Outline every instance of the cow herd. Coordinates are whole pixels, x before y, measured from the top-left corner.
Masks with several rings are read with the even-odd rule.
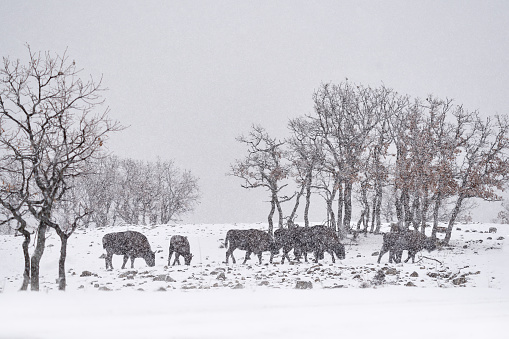
[[[272,263],[273,257],[283,250],[281,263],[284,264],[285,258],[290,262],[289,252],[293,250],[296,261],[303,257],[307,263],[307,253],[313,253],[315,262],[324,258],[324,253],[328,252],[335,263],[335,256],[339,259],[345,259],[345,248],[338,236],[332,229],[322,225],[317,225],[310,227],[292,227],[276,230],[273,236],[266,232],[255,229],[242,230],[232,229],[228,231],[224,240],[226,251],[226,265],[230,257],[236,263],[233,253],[236,248],[246,252],[243,264],[247,261],[252,253],[256,255],[260,264],[262,263],[262,252],[270,252],[270,263]],[[135,258],[143,258],[148,266],[155,267],[155,256],[145,235],[135,231],[107,233],[102,239],[103,247],[106,251],[106,269],[113,269],[112,262],[112,255],[123,255],[123,262],[122,269],[124,269],[128,259],[131,259],[131,268],[133,268]],[[391,229],[391,232],[384,234],[382,247],[379,254],[378,264],[384,254],[389,252],[389,262],[401,263],[403,251],[408,251],[408,257],[405,262],[411,258],[414,263],[416,253],[424,249],[430,251],[436,248],[435,242],[418,231],[400,231]],[[187,237],[179,235],[173,235],[170,240],[168,260],[168,267],[171,263],[171,256],[175,254],[173,265],[180,264],[180,256],[184,257],[184,263],[189,266],[193,256],[190,250],[190,246]]]

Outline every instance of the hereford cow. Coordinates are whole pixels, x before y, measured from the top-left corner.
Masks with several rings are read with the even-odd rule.
[[[415,255],[422,250],[425,249],[429,251],[436,249],[436,244],[434,240],[417,231],[407,231],[399,233],[387,233],[383,235],[383,244],[378,259],[378,264],[385,253],[389,252],[389,261],[391,264],[393,259],[396,263],[400,263],[402,258],[402,253],[404,250],[408,251],[408,256],[404,263],[407,263],[411,257],[414,264],[415,260]]]
[[[187,237],[179,235],[173,235],[170,240],[169,251],[168,262],[168,266],[170,266],[171,257],[174,252],[175,254],[175,259],[173,265],[177,263],[180,265],[179,257],[182,256],[184,257],[185,265],[190,265],[193,256],[190,251],[190,246]]]
[[[251,253],[255,253],[259,257],[259,262],[261,265],[262,252],[267,251],[271,251],[270,263],[272,263],[273,256],[279,252],[274,243],[272,236],[268,233],[257,229],[241,230],[232,229],[227,232],[225,240],[225,247],[227,248],[226,257],[226,263],[228,264],[229,255],[231,256],[234,264],[236,261],[233,254],[234,249],[246,250],[246,255],[243,263],[245,264],[249,258]]]
[[[150,245],[145,235],[135,231],[126,231],[124,232],[118,232],[106,234],[102,239],[103,247],[107,253],[105,261],[106,261],[106,269],[110,268],[113,269],[112,262],[112,258],[113,254],[124,256],[123,261],[122,269],[124,269],[128,258],[131,258],[131,268],[134,268],[134,262],[135,258],[143,258],[148,266],[152,267],[155,266],[155,252],[151,251]]]

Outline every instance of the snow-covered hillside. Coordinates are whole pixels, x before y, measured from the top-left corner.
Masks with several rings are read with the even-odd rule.
[[[431,335],[437,338],[472,337],[476,334],[503,338],[509,334],[505,325],[509,319],[508,227],[504,225],[478,224],[457,225],[450,246],[431,252],[420,252],[415,264],[388,264],[388,253],[383,257],[381,265],[376,262],[382,239],[380,235],[359,236],[356,240],[345,240],[346,258],[333,264],[329,254],[320,262],[280,264],[281,256],[276,257],[274,265],[268,263],[269,253],[264,254],[262,266],[253,255],[246,265],[241,264],[245,251],[235,250],[237,264],[224,265],[225,251],[222,245],[227,229],[268,228],[265,224],[204,225],[171,225],[118,227],[78,231],[70,238],[66,265],[68,284],[66,293],[57,291],[58,236],[50,234],[41,264],[41,293],[17,292],[21,284],[23,265],[21,237],[0,236],[0,300],[1,338],[200,338],[317,337],[348,336],[367,337],[373,335],[396,338],[403,337],[422,338]],[[113,270],[106,271],[101,240],[104,234],[127,229],[136,230],[146,235],[156,253],[156,267],[148,267],[142,259],[136,259],[134,269],[121,269],[122,256],[113,256]],[[194,257],[191,266],[167,266],[169,237],[176,234],[188,235]],[[297,281],[311,282],[312,289],[303,291],[295,288]],[[489,227],[498,227],[497,233],[488,233]],[[374,278],[384,272],[383,282]]]

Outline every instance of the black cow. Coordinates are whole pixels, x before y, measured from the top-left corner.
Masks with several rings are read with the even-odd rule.
[[[252,252],[258,256],[260,265],[262,258],[262,252],[267,251],[271,251],[270,263],[272,263],[273,256],[279,252],[274,243],[272,236],[268,233],[260,230],[254,229],[242,230],[232,229],[227,232],[225,240],[225,247],[227,247],[226,256],[226,263],[228,264],[229,255],[231,256],[234,264],[236,261],[233,254],[234,249],[246,250],[246,255],[243,263],[245,264]]]
[[[332,257],[332,261],[335,262],[334,253],[340,260],[345,258],[345,247],[340,243],[339,238],[333,230],[323,225],[317,225],[312,227],[294,227],[286,229],[279,229],[275,231],[275,241],[278,249],[283,248],[283,254],[282,263],[284,263],[285,256],[290,261],[288,254],[293,247],[296,258],[303,254],[306,262],[307,262],[307,252],[313,252],[315,257],[315,262],[324,257],[324,252],[329,252]]]
[[[277,229],[274,233],[275,246],[278,250],[282,248],[283,252],[283,255],[281,263],[283,264],[286,257],[290,263],[290,260],[288,254],[293,248],[295,257],[301,253],[295,253],[295,248],[302,248],[303,246],[301,243],[301,238],[300,234],[304,228],[302,227],[290,227],[288,228],[283,228]]]
[[[122,269],[124,269],[128,258],[131,258],[131,268],[134,268],[134,262],[135,258],[143,258],[148,266],[152,267],[155,266],[155,252],[151,251],[150,245],[145,235],[135,231],[126,231],[124,232],[118,232],[106,234],[102,239],[103,247],[107,253],[105,261],[106,261],[106,269],[110,268],[113,269],[112,262],[112,258],[113,254],[124,256],[123,261]]]
[[[318,262],[319,259],[323,259],[324,252],[328,252],[331,256],[333,264],[335,261],[334,253],[340,260],[345,258],[345,250],[344,245],[341,244],[337,235],[332,229],[323,225],[318,225],[309,227],[299,235],[302,237],[301,244],[301,248],[296,247],[296,252],[302,251],[302,252],[307,263],[307,252],[313,252],[315,257],[315,262]]]
[[[190,246],[187,237],[179,235],[173,235],[170,240],[169,250],[168,263],[169,267],[172,255],[175,251],[175,259],[173,265],[177,263],[180,265],[179,257],[182,256],[184,257],[185,265],[190,265],[193,256],[190,251]]]
[[[383,242],[382,247],[380,251],[378,259],[378,263],[380,263],[382,257],[385,253],[389,252],[389,263],[393,263],[393,259],[396,263],[401,261],[401,257],[397,258],[395,258],[396,253],[395,250],[395,245],[401,235],[399,232],[391,232],[393,231],[386,233],[383,234]],[[398,255],[401,253],[397,253]]]
[[[414,264],[416,253],[424,249],[431,251],[436,249],[436,244],[433,239],[417,231],[406,231],[399,233],[387,233],[383,235],[383,244],[378,259],[378,264],[385,253],[389,252],[389,261],[391,264],[393,259],[396,263],[400,263],[402,258],[402,254],[404,250],[408,250],[408,256],[404,263],[407,263],[411,257]]]

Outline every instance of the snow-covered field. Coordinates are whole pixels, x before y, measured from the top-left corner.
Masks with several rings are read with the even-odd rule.
[[[227,229],[268,228],[265,224],[202,225],[129,226],[77,231],[69,240],[67,263],[67,292],[58,292],[56,283],[59,241],[55,234],[50,234],[41,264],[41,292],[18,292],[22,280],[23,258],[21,249],[22,237],[0,235],[0,338],[300,338],[340,337],[371,338],[509,338],[509,252],[508,248],[509,226],[485,224],[457,225],[450,246],[431,252],[420,253],[415,264],[388,264],[388,254],[377,264],[377,253],[383,240],[379,235],[359,236],[357,240],[345,240],[346,258],[333,264],[329,254],[320,262],[280,264],[281,256],[275,257],[275,264],[268,264],[268,252],[264,256],[261,266],[254,255],[247,265],[242,264],[245,251],[235,250],[237,263],[224,264],[225,250],[222,245]],[[122,256],[113,256],[114,270],[106,272],[101,241],[103,234],[127,229],[136,230],[146,234],[154,250],[162,250],[156,256],[156,267],[148,267],[142,258],[136,259],[134,268],[121,269]],[[176,234],[188,235],[194,257],[191,266],[167,266],[169,237]],[[312,283],[312,289],[302,290],[294,288],[298,280]],[[374,278],[381,270],[386,277],[381,284]],[[489,227],[498,227],[497,233],[488,233]]]

